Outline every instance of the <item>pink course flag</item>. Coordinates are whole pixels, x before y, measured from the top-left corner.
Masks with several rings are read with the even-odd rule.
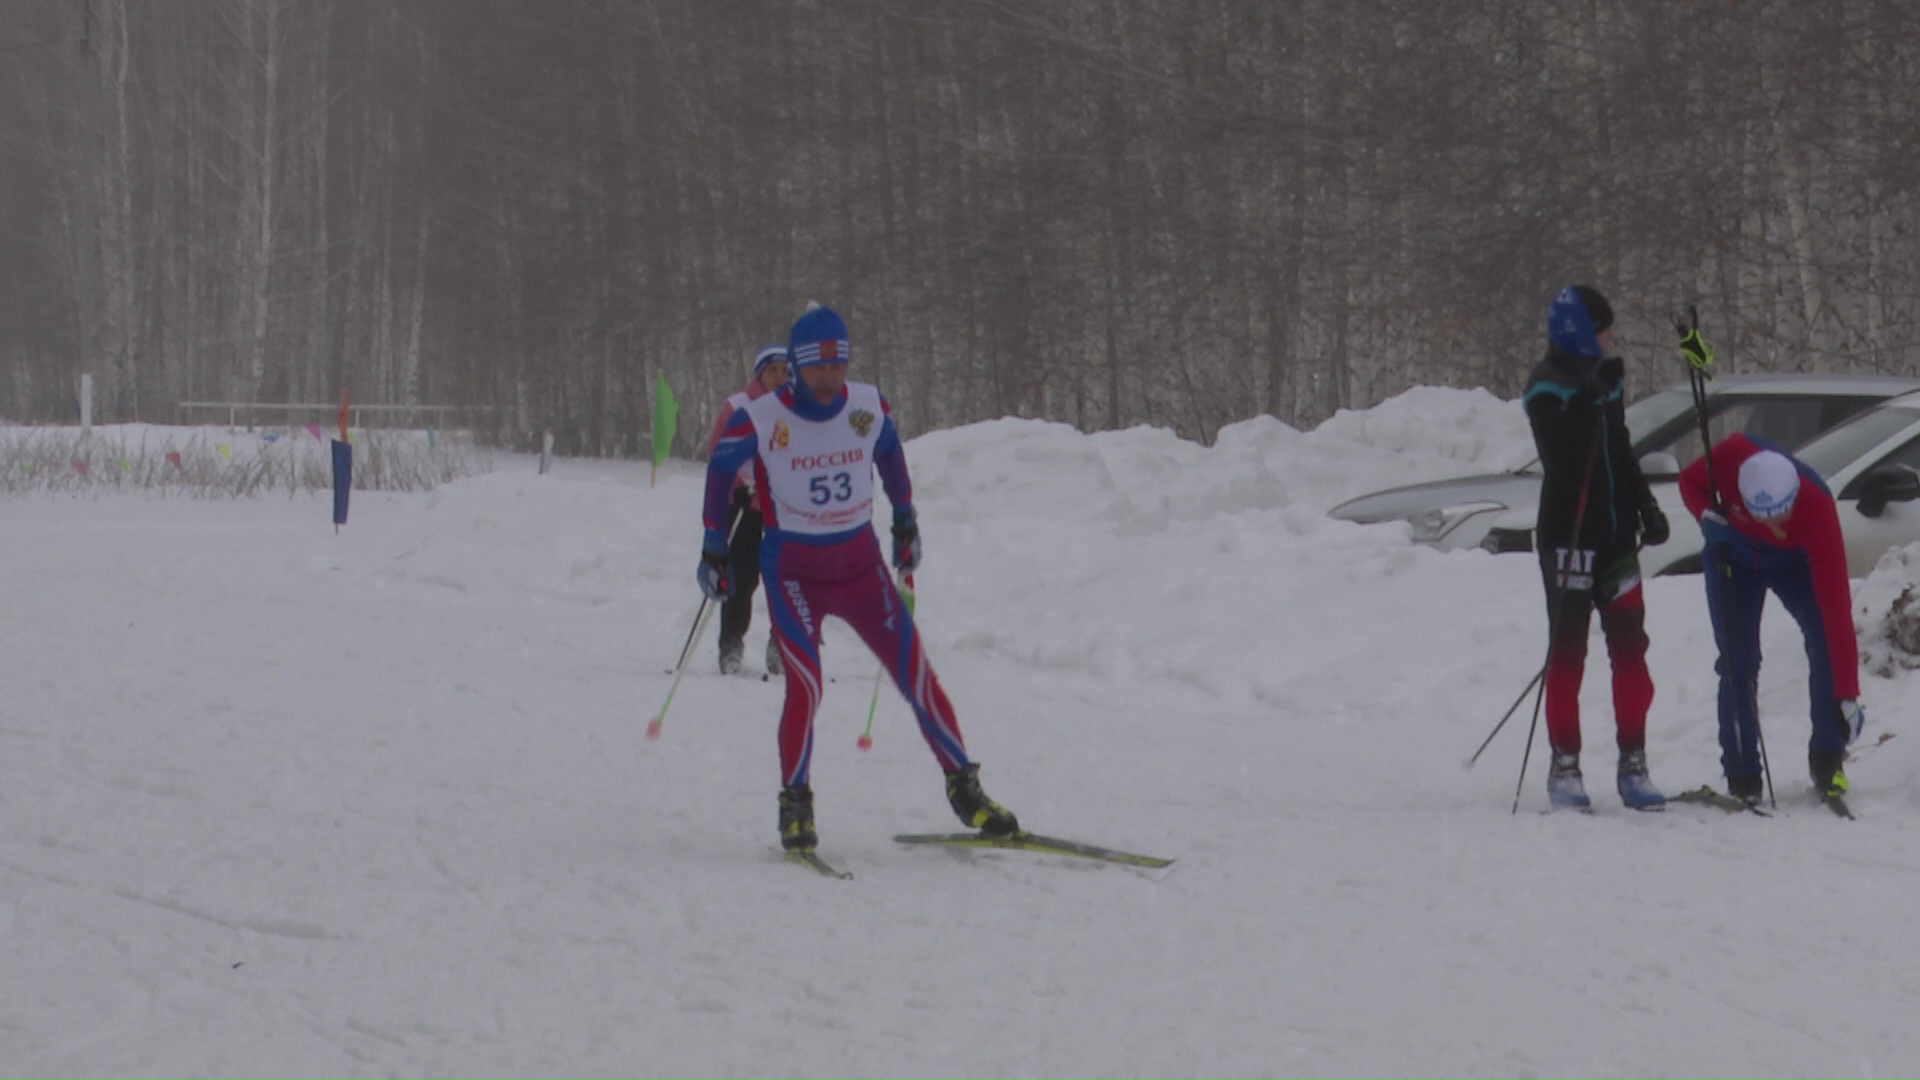
[[[318,422],[307,424],[306,430],[318,441],[324,441],[323,428]]]
[[[89,466],[86,461],[79,459],[72,459],[72,468],[81,476],[86,477],[89,473]]]

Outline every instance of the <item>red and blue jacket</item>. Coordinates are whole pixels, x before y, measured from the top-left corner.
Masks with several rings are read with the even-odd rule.
[[[864,516],[836,533],[803,532],[786,529],[770,493],[759,441],[772,433],[758,432],[747,408],[738,408],[723,423],[710,455],[703,519],[707,548],[724,547],[731,480],[743,466],[751,468],[755,477],[756,499],[766,522],[761,554],[763,571],[770,576],[836,579],[864,572],[881,556],[870,517]],[[913,492],[902,443],[883,394],[879,397],[880,427],[873,445],[872,466],[897,516],[911,513]],[[774,392],[780,404],[805,420],[820,422],[832,420],[847,410],[849,394],[845,386],[830,402],[817,402],[795,381]]]
[[[1767,576],[1804,557],[1821,617],[1838,699],[1859,698],[1858,651],[1851,611],[1851,590],[1837,504],[1828,487],[1815,471],[1777,445],[1736,433],[1711,448],[1712,472],[1717,491],[1709,488],[1708,459],[1704,457],[1684,468],[1679,477],[1680,496],[1695,520],[1716,503],[1736,535],[1727,546],[1729,564]],[[1764,449],[1782,453],[1794,462],[1802,482],[1792,510],[1783,523],[1765,522],[1749,514],[1739,490],[1738,477],[1742,463]],[[1751,618],[1761,617],[1757,607]]]

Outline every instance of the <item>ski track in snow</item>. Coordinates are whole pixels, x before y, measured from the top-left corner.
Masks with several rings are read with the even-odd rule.
[[[1592,815],[1545,814],[1542,730],[1516,815],[1508,813],[1531,712],[1524,704],[1471,773],[1459,768],[1539,665],[1546,616],[1532,559],[1413,548],[1401,526],[1350,527],[1323,514],[1350,494],[1525,460],[1528,443],[1519,407],[1478,392],[1422,390],[1304,434],[1267,419],[1233,426],[1209,449],[1148,428],[1086,437],[1060,425],[1010,419],[927,435],[909,443],[928,558],[918,577],[921,625],[989,790],[1038,830],[1179,859],[1161,872],[1010,853],[904,849],[893,833],[952,830],[937,770],[896,693],[885,691],[872,752],[857,752],[875,667],[844,627],[830,623],[813,773],[824,856],[857,876],[836,882],[782,864],[774,831],[780,684],[717,675],[705,640],[657,743],[642,738],[696,610],[699,470],[583,462],[538,478],[524,459],[425,496],[355,494],[352,524],[335,536],[323,499],[17,498],[0,503],[0,539],[14,571],[0,630],[6,692],[0,720],[0,1063],[21,1074],[1388,1075],[1903,1075],[1920,1066],[1920,957],[1905,917],[1920,880],[1920,734],[1894,740],[1852,769],[1859,822],[1841,823],[1813,802],[1805,775],[1805,660],[1792,622],[1770,607],[1761,695],[1783,813],[1772,822],[1688,805],[1637,815],[1617,803],[1604,650],[1596,636],[1583,697]],[[1718,778],[1711,641],[1698,577],[1650,581],[1653,778],[1670,793]],[[1871,731],[1898,730],[1920,698],[1905,674],[1865,680]],[[1914,576],[1893,556],[1857,593],[1870,608]]]

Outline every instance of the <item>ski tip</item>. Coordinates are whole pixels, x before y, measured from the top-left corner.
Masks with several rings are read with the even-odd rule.
[[[822,876],[838,880],[851,880],[854,876],[852,872],[843,870],[828,863],[814,851],[810,850],[782,851],[785,860],[793,864],[807,867]]]

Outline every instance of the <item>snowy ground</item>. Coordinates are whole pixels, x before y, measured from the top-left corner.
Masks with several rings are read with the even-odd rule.
[[[1804,661],[1790,619],[1769,613],[1763,706],[1783,812],[1772,821],[1689,807],[1636,815],[1617,805],[1604,652],[1596,641],[1584,703],[1594,815],[1546,814],[1538,745],[1517,815],[1509,814],[1529,713],[1521,712],[1471,773],[1460,765],[1539,666],[1546,617],[1531,559],[1415,549],[1400,528],[1331,522],[1326,506],[1379,486],[1515,463],[1528,449],[1519,408],[1482,394],[1423,390],[1307,433],[1255,420],[1206,449],[1149,429],[1087,437],[1057,425],[1008,419],[910,441],[928,552],[919,590],[922,626],[990,791],[1035,828],[1179,858],[1154,873],[1013,854],[954,855],[895,846],[894,832],[953,828],[936,768],[896,696],[884,699],[873,751],[856,752],[875,667],[833,623],[814,777],[824,852],[858,876],[840,883],[781,864],[774,841],[778,685],[716,675],[706,642],[657,743],[641,737],[696,608],[698,468],[679,463],[650,491],[645,467],[566,462],[542,478],[522,459],[428,495],[356,495],[351,525],[336,536],[323,497],[204,500],[30,496],[0,501],[0,544],[11,570],[0,626],[0,1074],[1285,1075],[1911,1075],[1920,1069],[1920,945],[1909,917],[1920,882],[1920,733],[1897,739],[1852,766],[1859,822],[1843,823],[1812,802],[1805,774]],[[1653,777],[1670,791],[1718,778],[1709,636],[1698,577],[1651,582]],[[1871,731],[1902,730],[1920,686],[1906,675],[1866,680]],[[1918,571],[1886,567],[1859,592],[1882,601]]]

